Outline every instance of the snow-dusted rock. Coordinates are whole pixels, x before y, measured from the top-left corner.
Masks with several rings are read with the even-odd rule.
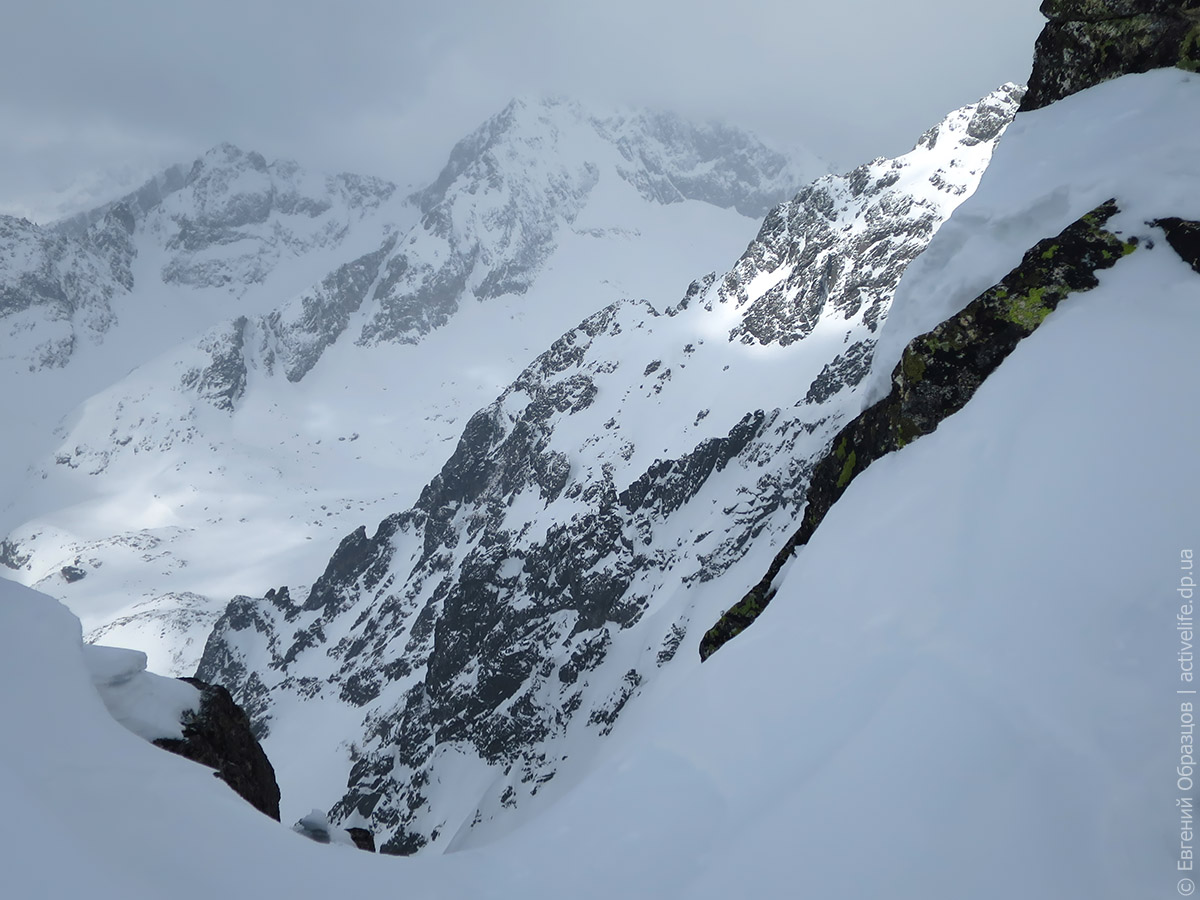
[[[198,674],[226,681],[266,727],[289,729],[323,708],[356,718],[349,791],[333,813],[369,817],[387,852],[412,852],[430,842],[471,842],[471,829],[500,821],[591,755],[633,697],[698,636],[691,623],[756,580],[802,504],[809,471],[831,435],[860,402],[853,389],[867,372],[875,334],[904,268],[979,180],[996,140],[1020,99],[1020,90],[1008,85],[982,102],[955,112],[904,158],[874,162],[840,178],[826,177],[770,214],[758,237],[727,276],[698,280],[681,301],[662,311],[639,301],[614,304],[585,319],[527,367],[497,400],[470,418],[453,454],[410,510],[387,517],[371,537],[362,528],[346,538],[305,600],[238,598],[213,630]],[[288,698],[304,696],[303,711]]]
[[[78,240],[63,236],[23,220],[0,215],[0,359],[12,373],[65,366],[79,342],[98,342],[117,319],[112,300],[131,287],[128,265],[131,252],[125,227],[128,220],[124,207],[117,207],[96,225],[96,234]]]
[[[190,166],[171,170],[119,204],[132,213],[136,286],[121,308],[122,326],[98,350],[129,358],[113,385],[101,373],[20,488],[31,496],[9,537],[16,577],[75,603],[92,635],[121,623],[111,640],[151,641],[156,667],[187,675],[207,631],[197,597],[206,597],[214,617],[233,594],[283,583],[306,591],[344,532],[410,503],[438,469],[471,413],[492,399],[557,337],[596,310],[628,296],[673,294],[702,265],[747,240],[758,223],[740,214],[786,196],[823,168],[812,159],[785,157],[730,127],[690,125],[674,117],[644,113],[595,115],[568,101],[516,101],[456,148],[438,180],[408,201],[365,179],[318,177],[225,145]],[[80,241],[98,227],[100,213],[59,226],[58,231]],[[63,583],[59,573],[81,559],[89,572],[86,591]],[[164,329],[192,328],[182,343],[163,340]],[[156,598],[190,597],[183,615]],[[162,275],[203,269],[214,277],[182,279]],[[441,289],[455,272],[470,274],[449,294]]]

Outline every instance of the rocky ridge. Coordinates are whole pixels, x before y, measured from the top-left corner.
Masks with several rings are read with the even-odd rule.
[[[132,223],[122,208],[108,212],[84,238],[75,240],[21,219],[0,216],[0,324],[4,337],[1,360],[6,361],[15,371],[65,367],[79,342],[98,343],[117,319],[112,300],[132,288],[130,231]]]
[[[297,382],[350,326],[352,316],[362,310],[353,340],[364,347],[384,342],[416,343],[431,330],[445,325],[463,303],[526,293],[563,237],[574,225],[601,178],[620,177],[650,203],[669,204],[693,200],[758,216],[793,189],[800,176],[791,160],[738,131],[718,125],[696,126],[674,116],[647,113],[594,117],[570,100],[515,101],[457,144],[435,182],[410,196],[422,219],[403,239],[389,238],[375,251],[342,267],[309,293],[266,315],[258,354],[269,372],[280,363],[289,379]]]
[[[280,265],[321,248],[335,248],[348,234],[354,222],[379,208],[396,191],[393,184],[357,175],[315,176],[289,161],[268,162],[261,156],[223,143],[188,165],[171,167],[131,195],[47,228],[7,217],[0,219],[0,327],[8,327],[7,353],[22,360],[30,371],[68,365],[78,340],[96,344],[124,316],[136,328],[140,304],[125,298],[136,290],[160,285],[227,292],[239,296],[265,281]],[[149,266],[136,264],[139,258],[152,260]]]
[[[1114,266],[1138,247],[1138,237],[1125,240],[1102,227],[1119,212],[1115,198],[1087,213],[1054,238],[1047,238],[1028,250],[1018,268],[934,329],[911,340],[891,375],[891,392],[845,426],[815,467],[801,525],[775,557],[763,578],[706,632],[699,649],[702,661],[751,625],[773,599],[780,572],[800,547],[807,543],[831,507],[859,473],[876,460],[937,429],[939,423],[962,408],[998,364],[1070,294],[1092,290],[1098,283],[1095,272]],[[1049,21],[1037,40],[1033,73],[1021,110],[1036,110],[1087,88],[1124,75],[1174,66],[1194,73],[1200,66],[1200,9],[1190,0],[1044,0],[1040,9]],[[1198,272],[1199,225],[1177,217],[1164,217],[1144,223],[1161,230],[1170,246]]]
[[[471,418],[452,457],[410,510],[386,518],[372,537],[363,528],[346,538],[303,603],[280,591],[262,600],[238,597],[212,631],[198,675],[224,680],[262,728],[272,728],[281,698],[299,693],[311,709],[330,704],[362,710],[347,793],[333,817],[364,816],[385,839],[381,850],[402,853],[458,838],[526,803],[541,789],[613,727],[625,706],[675,655],[691,631],[692,609],[720,601],[727,576],[752,551],[760,555],[785,538],[816,457],[856,403],[853,389],[867,371],[874,334],[901,272],[955,206],[971,193],[1022,92],[1009,87],[953,114],[904,158],[875,161],[844,177],[826,177],[769,215],[758,237],[729,274],[696,281],[681,301],[662,312],[645,303],[620,303],[590,316],[530,365],[497,401]],[[451,793],[438,785],[465,778],[479,787],[465,799],[461,783]],[[748,413],[735,398],[744,392],[769,406]]]
[[[190,166],[174,167],[126,198],[45,232],[76,248],[109,216],[125,215],[133,290],[118,295],[118,324],[59,381],[73,390],[52,414],[45,369],[28,375],[44,427],[29,475],[13,472],[15,505],[37,511],[13,516],[0,558],[16,578],[75,604],[93,638],[154,648],[154,667],[176,675],[193,673],[209,627],[238,586],[229,573],[276,566],[282,578],[333,552],[338,534],[410,501],[440,466],[470,413],[492,398],[547,344],[594,309],[641,290],[658,294],[754,228],[734,207],[760,209],[792,192],[819,165],[810,159],[785,157],[735,129],[647,113],[593,114],[568,101],[516,101],[458,145],[436,183],[406,199],[389,184],[347,176],[321,176],[222,144]],[[398,306],[413,301],[411,323],[384,338],[379,326]],[[442,274],[469,271],[459,293],[441,294]],[[115,495],[131,514],[104,520]],[[320,569],[314,566],[292,588],[305,591]],[[86,572],[86,583],[63,579],[68,567]],[[258,592],[277,581],[274,574],[252,584]],[[434,372],[439,383],[415,391]]]
[[[195,411],[186,408],[175,422],[161,419],[161,390],[171,389],[202,404],[232,413],[244,394],[251,372],[301,381],[334,343],[352,341],[361,347],[417,343],[433,329],[446,325],[463,303],[525,294],[584,209],[601,177],[623,180],[648,203],[668,205],[688,200],[758,211],[790,194],[801,177],[797,164],[737,130],[718,125],[696,126],[674,116],[646,113],[593,117],[577,104],[565,100],[515,101],[456,146],[437,181],[407,199],[421,220],[408,229],[385,225],[373,250],[338,266],[313,286],[259,315],[241,315],[222,322],[160,364],[172,370],[149,378],[159,389],[144,396],[113,390],[106,417],[117,426],[102,445],[72,434],[67,440],[78,465],[97,474],[116,456],[156,450],[195,437]],[[144,224],[170,251],[163,278],[191,285],[242,286],[262,280],[284,251],[301,253],[345,236],[343,217],[332,217],[333,200],[301,190],[314,179],[288,163],[267,164],[259,155],[223,145],[195,164],[180,188],[161,199]],[[349,176],[327,179],[327,192],[344,196],[348,206],[364,211],[386,200],[394,186]],[[276,221],[281,214],[312,218],[310,235],[285,231]],[[137,432],[133,445],[123,441],[127,432]]]
[[[698,648],[703,660],[751,625],[774,598],[774,581],[795,552],[808,542],[830,509],[858,475],[880,458],[935,430],[942,421],[962,408],[983,382],[1027,335],[1032,334],[1050,313],[1068,296],[1093,289],[1099,284],[1095,272],[1112,267],[1138,247],[1138,237],[1124,240],[1103,227],[1119,210],[1111,200],[1082,217],[1057,236],[1043,240],[1027,251],[1021,264],[997,284],[932,331],[911,341],[893,372],[891,393],[852,420],[833,439],[829,450],[815,466],[807,493],[801,526],[777,554],[763,579],[707,631]]]

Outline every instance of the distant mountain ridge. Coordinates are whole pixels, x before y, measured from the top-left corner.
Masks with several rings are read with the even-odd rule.
[[[66,532],[83,520],[147,522],[53,572],[68,545],[49,523],[0,544],[0,564],[99,595],[153,569],[183,588],[208,561],[249,584],[282,531],[346,534],[313,587],[299,585],[310,559],[274,560],[292,585],[235,597],[211,632],[200,667],[228,680],[251,709],[282,783],[281,814],[319,841],[377,832],[387,853],[430,852],[404,865],[311,846],[242,808],[208,775],[150,747],[111,721],[157,706],[139,652],[81,652],[79,621],[46,596],[0,581],[0,744],[5,798],[23,815],[6,836],[6,878],[22,896],[174,896],[206,900],[260,883],[285,896],[382,895],[569,897],[826,897],[987,898],[1122,898],[1191,893],[1193,708],[1190,678],[1198,491],[1193,478],[1200,318],[1200,76],[1193,72],[1194,0],[1043,0],[1050,21],[1035,59],[1036,92],[1009,85],[927,133],[912,153],[821,180],[773,212],[732,268],[663,290],[630,248],[677,249],[691,220],[717,214],[706,204],[640,204],[619,229],[586,204],[526,293],[466,304],[414,344],[334,340],[298,381],[272,375],[256,350],[262,312],[241,315],[235,342],[216,348],[221,329],[139,370],[66,421],[47,497],[74,484],[124,484],[102,503],[60,513]],[[123,399],[160,418],[171,444],[115,453],[95,477],[81,472]],[[451,441],[419,488],[374,461],[418,454],[420,442],[379,444],[390,429]],[[160,613],[177,607],[207,614],[204,594],[161,596],[130,611],[182,656],[193,637]],[[539,351],[480,405],[459,381],[490,368],[495,378],[530,345]],[[246,362],[240,397],[199,373],[216,358]],[[37,385],[82,371],[93,359],[84,345],[66,367],[36,371]],[[361,479],[355,502],[312,486],[353,472]],[[613,293],[548,340],[539,328]],[[1140,72],[1165,28],[1167,69]],[[633,271],[648,286],[649,303],[614,282]],[[371,307],[364,301],[338,333],[360,334]],[[151,424],[128,411],[118,434],[143,434]],[[375,534],[347,525],[386,510]],[[380,249],[364,239],[345,258]]]
[[[671,115],[631,112],[598,114],[568,100],[517,100],[457,145],[437,181],[408,197],[382,179],[322,174],[221,144],[190,165],[171,167],[136,192],[46,229],[19,221],[17,231],[104,276],[90,280],[106,289],[87,305],[54,282],[64,310],[22,293],[26,317],[4,348],[21,357],[12,377],[41,402],[18,416],[42,423],[42,449],[14,467],[7,559],[13,576],[69,599],[87,597],[86,626],[107,641],[145,642],[160,667],[189,674],[213,620],[237,589],[232,570],[275,566],[295,586],[294,568],[331,554],[336,540],[377,503],[409,503],[435,471],[469,413],[490,400],[549,342],[598,307],[679,284],[721,249],[748,240],[757,224],[735,208],[758,209],[782,199],[825,167],[804,153],[788,157],[725,125],[693,125]],[[56,328],[61,344],[51,368],[30,357],[38,334]],[[65,582],[63,568],[87,572],[86,580]],[[0,310],[0,327],[17,321]],[[128,511],[112,516],[115,499]]]
[[[859,401],[853,390],[868,371],[876,333],[901,274],[955,207],[972,192],[1024,91],[1011,85],[953,113],[903,158],[868,163],[846,176],[825,176],[770,213],[756,238],[728,275],[701,278],[671,307],[624,301],[597,312],[553,343],[492,403],[470,418],[452,455],[411,509],[386,517],[372,537],[362,528],[345,538],[305,600],[284,591],[232,602],[208,640],[198,677],[227,682],[262,728],[295,730],[324,707],[360,717],[348,792],[334,812],[372,820],[389,852],[412,852],[430,843],[464,846],[519,811],[550,783],[583,763],[629,703],[693,635],[692,620],[726,596],[790,528],[816,455]]]

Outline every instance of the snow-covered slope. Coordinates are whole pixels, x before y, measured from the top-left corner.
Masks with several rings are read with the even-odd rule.
[[[59,239],[83,242],[120,211],[134,249],[134,289],[115,306],[118,322],[91,357],[73,357],[68,372],[31,374],[21,395],[41,398],[27,431],[47,445],[53,418],[81,400],[25,479],[22,461],[12,467],[12,530],[0,553],[15,577],[70,601],[94,638],[141,646],[160,670],[191,672],[210,626],[231,595],[288,581],[296,588],[312,581],[345,532],[410,502],[442,463],[469,414],[495,397],[531,358],[593,310],[630,296],[672,295],[694,272],[752,238],[760,212],[820,171],[812,158],[790,159],[734,129],[645,113],[595,115],[568,101],[516,101],[459,144],[437,181],[405,200],[387,183],[346,175],[327,178],[222,145],[188,169],[172,169],[129,198],[58,227]],[[104,391],[107,380],[150,358]]]
[[[46,488],[27,466],[51,456],[66,432],[53,430],[71,409],[168,348],[238,314],[261,312],[312,284],[342,262],[378,244],[382,231],[415,220],[417,214],[387,182],[356,176],[315,176],[286,161],[267,164],[261,156],[222,144],[187,167],[173,167],[127,197],[74,220],[46,228],[7,218],[0,223],[0,370],[6,390],[0,394],[0,415],[10,424],[0,476],[0,530],[7,530],[59,501],[30,498],[30,490]]]
[[[333,791],[352,762],[350,790],[335,812],[369,817],[393,851],[411,851],[431,842],[466,844],[512,825],[535,795],[557,792],[572,781],[633,696],[665,670],[697,621],[706,627],[725,602],[756,578],[791,525],[814,457],[859,401],[853,389],[867,371],[876,332],[904,266],[921,251],[945,217],[973,190],[1021,95],[1012,85],[952,114],[903,158],[875,161],[844,177],[824,177],[770,214],[754,242],[726,277],[706,276],[668,309],[628,301],[607,306],[555,341],[491,404],[470,417],[453,454],[408,511],[387,517],[372,538],[361,528],[345,540],[305,600],[298,591],[234,600],[215,630],[200,667],[200,678],[227,683],[264,726],[285,783],[289,772],[326,773]],[[321,726],[332,715],[340,729]]]
[[[400,861],[306,842],[254,812],[200,768],[151,748],[113,723],[93,691],[80,656],[78,626],[63,609],[0,582],[0,683],[24,686],[0,693],[0,797],[14,814],[0,820],[0,849],[9,889],[24,897],[211,897],[257,883],[293,897],[388,893],[457,897],[839,897],[1126,900],[1180,891],[1181,796],[1194,797],[1177,785],[1183,704],[1181,616],[1195,616],[1180,584],[1192,584],[1200,491],[1188,477],[1199,433],[1190,409],[1198,373],[1193,347],[1200,334],[1200,275],[1182,262],[1157,231],[1139,223],[1138,232],[1157,239],[1102,273],[1097,289],[1067,298],[982,386],[961,413],[859,475],[779,581],[780,593],[756,625],[702,665],[691,651],[679,653],[663,679],[620,717],[586,777],[525,825],[490,844]],[[963,241],[980,252],[947,257],[945,277],[967,285],[990,240],[998,257],[1009,253],[1007,225],[1021,221],[1043,238],[1059,227],[1032,173],[1005,165],[1099,121],[1107,124],[1081,153],[1037,157],[1076,201],[1114,185],[1104,171],[1118,152],[1135,168],[1117,199],[1130,214],[1200,216],[1200,181],[1190,167],[1144,168],[1165,146],[1195,147],[1200,79],[1172,72],[1124,78],[1018,119],[956,233],[945,229],[932,243]],[[913,267],[898,297],[914,316],[941,271]]]

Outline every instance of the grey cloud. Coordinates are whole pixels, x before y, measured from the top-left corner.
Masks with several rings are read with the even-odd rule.
[[[517,93],[566,93],[591,102],[646,104],[747,125],[778,144],[804,144],[843,169],[878,154],[900,153],[949,109],[974,99],[1006,80],[1024,80],[1040,23],[1036,0],[927,0],[919,4],[863,0],[834,2],[615,0],[577,2],[454,0],[438,4],[374,0],[334,3],[309,0],[104,0],[15,0],[6,11],[0,58],[0,211],[94,171],[99,181],[160,164],[168,153],[192,154],[222,139],[323,167],[363,170],[403,181],[428,179],[455,140]]]

